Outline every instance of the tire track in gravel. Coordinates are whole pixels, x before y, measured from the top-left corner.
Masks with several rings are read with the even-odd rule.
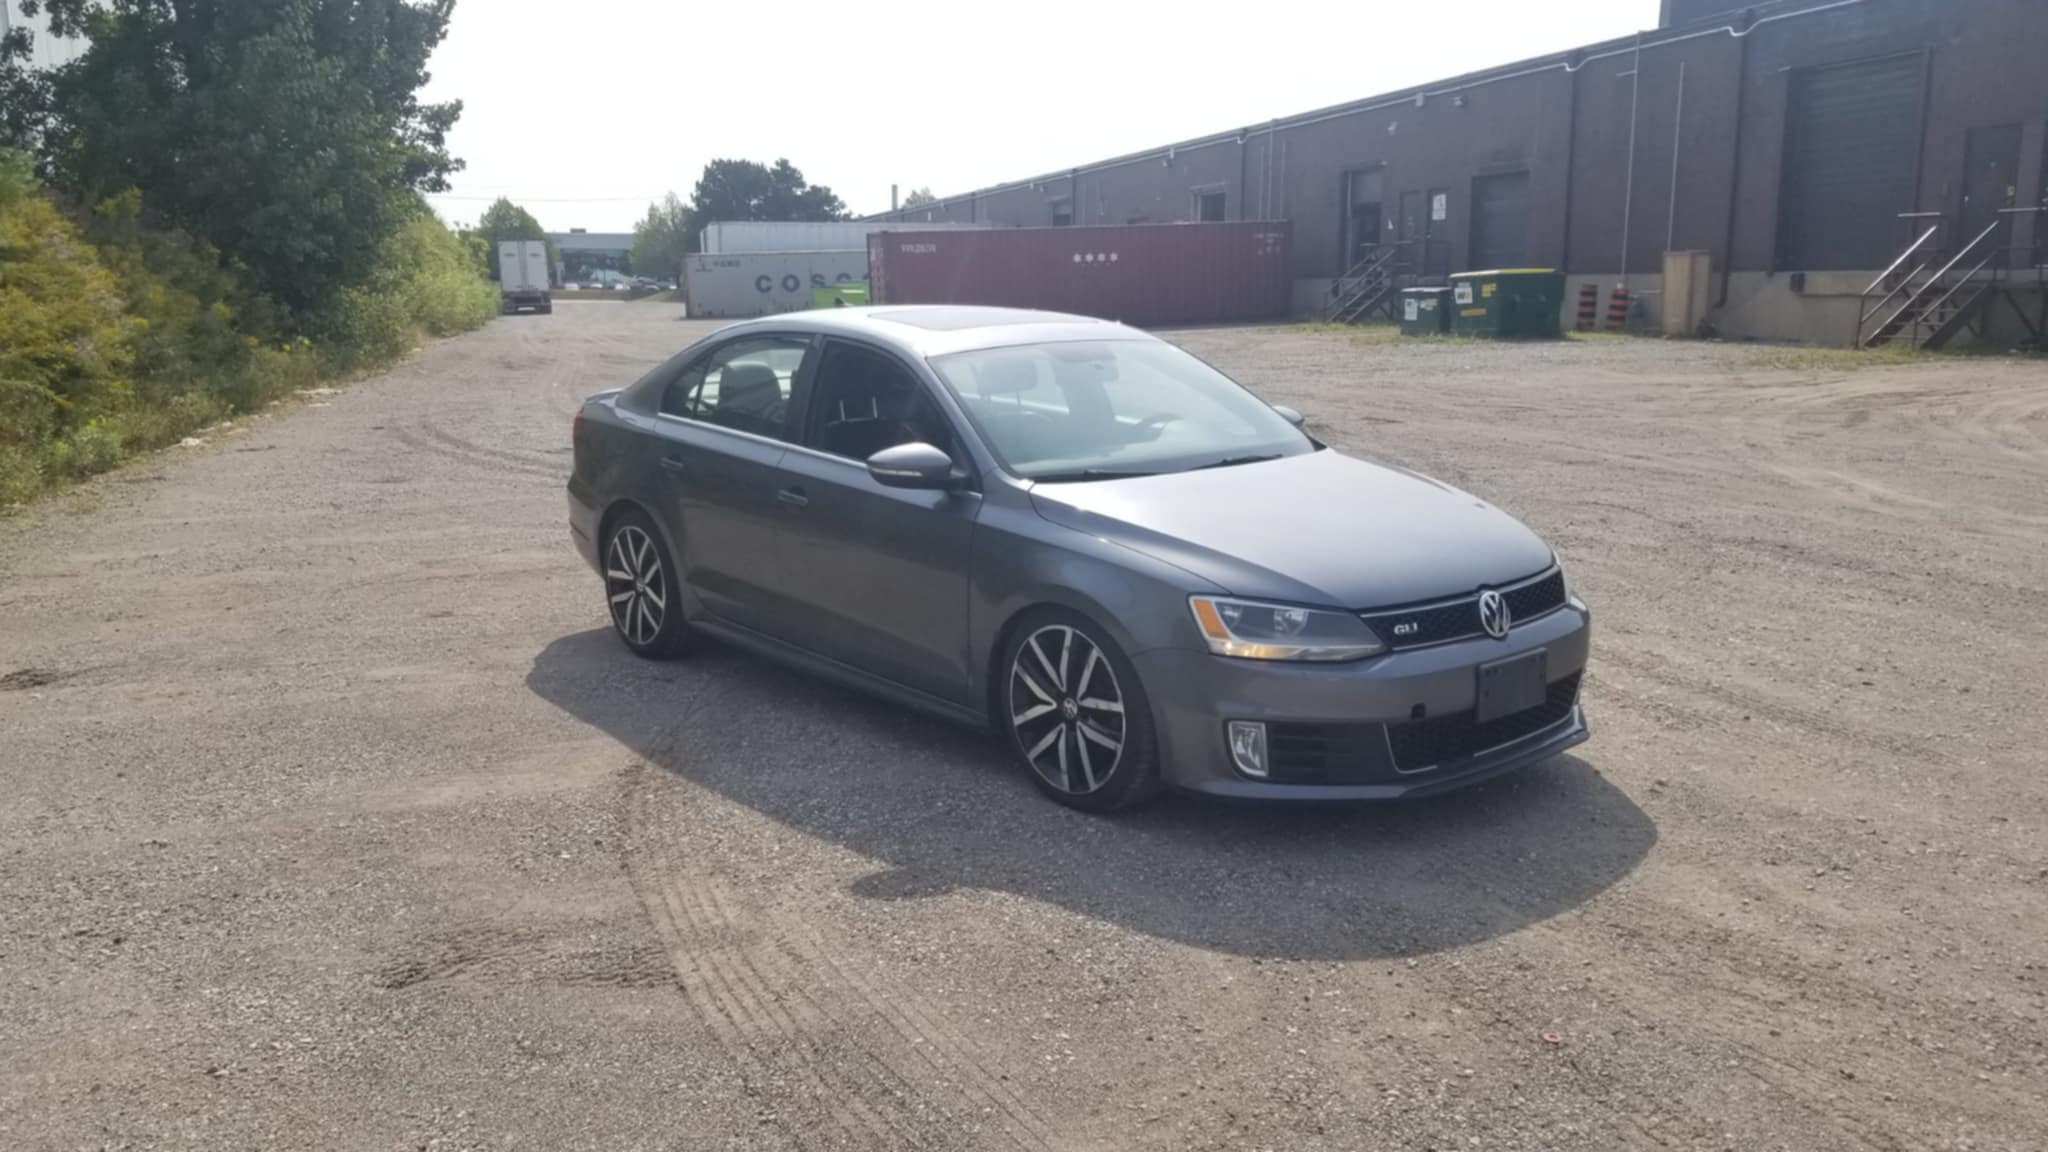
[[[923,1112],[938,1113],[955,1132],[979,1121],[1005,1147],[1047,1151],[1060,1146],[1051,1123],[1005,1082],[971,1040],[919,1009],[906,991],[836,956],[813,926],[773,912],[743,906],[700,865],[693,865],[663,823],[653,769],[642,766],[628,792],[627,859],[634,886],[671,952],[683,992],[722,1048],[765,1080],[784,1067],[805,1084],[815,1100],[832,1102],[830,1118],[842,1136],[875,1138],[888,1148],[923,1145]]]
[[[451,452],[472,454],[487,460],[495,460],[527,468],[538,466],[549,474],[566,477],[570,469],[570,448],[566,445],[550,451],[529,450],[489,447],[458,436],[431,422],[422,421],[418,432]]]
[[[865,978],[854,968],[840,961],[811,925],[784,921],[780,924],[787,940],[800,940],[808,955],[822,959],[843,986],[855,992],[934,1072],[962,1074],[968,1082],[960,1090],[1001,1119],[1005,1131],[1020,1148],[1055,1147],[1049,1122],[985,1065],[966,1037],[938,1023],[916,1007],[914,999],[885,982]]]
[[[1729,718],[1735,715],[1754,715],[1791,729],[1818,734],[1839,745],[1861,746],[1893,756],[1921,758],[1937,764],[1946,759],[1947,749],[1939,739],[1875,731],[1841,719],[1833,710],[1821,705],[1807,705],[1768,696],[1757,690],[1674,671],[1667,662],[1629,648],[1611,646],[1600,653],[1602,662],[1654,687],[1667,690],[1680,698],[1661,696],[1638,699],[1639,704],[1691,713],[1700,723],[1721,731],[1740,732],[1740,722]],[[1602,678],[1607,688],[1640,697],[1642,693],[1632,693],[1625,679],[1609,673]]]
[[[417,451],[440,457],[486,471],[513,472],[553,479],[565,478],[569,469],[566,461],[559,467],[546,466],[536,460],[511,453],[482,449],[450,436],[422,423],[417,431],[393,425],[387,429],[396,440]]]
[[[751,996],[742,993],[736,972],[745,960],[731,939],[733,925],[714,922],[693,906],[688,888],[668,880],[674,869],[663,848],[663,838],[645,829],[647,790],[643,781],[629,786],[626,829],[628,878],[669,954],[681,993],[722,1053],[733,1062],[754,1093],[768,1094],[777,1080],[777,1067],[790,1065],[803,1084],[803,1095],[826,1112],[822,1118],[841,1142],[881,1139],[885,1146],[901,1146],[903,1136],[850,1093],[840,1091],[820,1074],[801,1034],[786,1023],[769,1018]],[[800,1146],[815,1146],[816,1133],[786,1121],[786,1108],[776,1107],[776,1123]],[[772,1057],[784,1057],[771,1067]]]

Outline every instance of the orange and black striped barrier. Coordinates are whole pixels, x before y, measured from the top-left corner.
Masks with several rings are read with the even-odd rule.
[[[1595,328],[1599,289],[1597,283],[1588,283],[1582,286],[1577,311],[1576,328],[1580,331],[1590,331]]]
[[[1629,314],[1630,298],[1628,287],[1617,285],[1610,295],[1607,317],[1607,327],[1610,331],[1621,330],[1625,325]]]

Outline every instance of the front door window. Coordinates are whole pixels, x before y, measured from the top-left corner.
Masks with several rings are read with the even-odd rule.
[[[835,342],[828,344],[816,375],[805,446],[859,462],[886,448],[914,442],[930,443],[958,459],[944,419],[919,383],[902,364],[886,354],[854,344]]]

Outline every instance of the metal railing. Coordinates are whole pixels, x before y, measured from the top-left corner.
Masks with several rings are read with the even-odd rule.
[[[1863,305],[1857,328],[1857,346],[1865,345],[1864,332],[1873,316],[1909,287],[1935,257],[1932,243],[1943,225],[1938,222],[1925,229],[1861,294]],[[1870,297],[1888,284],[1892,285],[1876,303],[1870,303]],[[1901,276],[1898,271],[1910,261],[1916,261],[1913,269]]]
[[[1398,241],[1377,246],[1333,282],[1331,302],[1326,309],[1325,319],[1332,322],[1355,322],[1383,303],[1395,289],[1398,272],[1404,265],[1407,242]]]
[[[1916,348],[1944,342],[1954,334],[1953,324],[2004,277],[2008,254],[1992,241],[2007,222],[2002,213],[1924,280],[1917,279],[1937,257],[1923,250],[1940,225],[1930,228],[1865,290],[1857,334],[1858,347],[1875,347],[1905,336]],[[1872,328],[1871,320],[1896,301],[1900,302]],[[1891,286],[1874,305],[1869,298],[1890,281]],[[1919,260],[1912,271],[1900,277],[1897,269],[1912,261]],[[1978,280],[1988,271],[1991,277],[1989,283]],[[1957,269],[1969,263],[1968,271],[1957,274]]]

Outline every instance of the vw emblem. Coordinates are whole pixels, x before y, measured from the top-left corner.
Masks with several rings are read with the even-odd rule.
[[[1500,593],[1491,589],[1481,592],[1478,602],[1479,621],[1486,634],[1496,639],[1505,638],[1510,628],[1511,622],[1508,605]]]

